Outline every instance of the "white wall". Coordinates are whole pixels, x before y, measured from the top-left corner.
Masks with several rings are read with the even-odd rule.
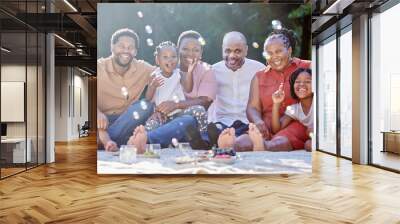
[[[68,141],[68,115],[69,117],[68,110],[68,102],[69,98],[68,93],[69,80],[68,73],[68,67],[56,67],[55,70],[55,141]]]
[[[55,123],[56,127],[55,138],[56,141],[68,141],[76,139],[79,137],[78,128],[78,124],[83,125],[88,119],[88,78],[81,76],[84,74],[75,68],[69,67],[56,67],[56,76],[55,107]]]
[[[29,66],[25,67],[25,65],[11,64],[6,64],[1,66],[1,81],[9,81],[13,82],[17,81],[26,83],[25,77],[27,71],[28,77],[28,83],[31,88],[27,88],[27,105],[29,108],[27,115],[27,119],[29,123],[28,126],[28,138],[30,133],[32,133],[31,129],[35,131],[36,136],[36,123],[37,117],[36,113],[31,112],[36,110],[37,103],[36,94],[36,82],[38,82],[29,76],[32,74],[36,75],[36,66]],[[25,130],[26,122],[7,122],[7,137],[25,137]],[[6,110],[9,108],[2,108],[2,110]]]
[[[20,82],[24,82],[26,85],[26,108],[24,103],[21,113],[26,113],[27,117],[26,121],[20,122],[7,122],[7,138],[25,138],[25,134],[29,140],[30,139],[30,146],[32,154],[33,162],[37,162],[35,158],[39,158],[39,163],[44,163],[45,144],[44,139],[44,127],[45,123],[43,111],[44,107],[44,101],[43,76],[42,69],[39,65],[38,67],[29,65],[26,68],[25,64],[3,64],[1,67],[1,81]],[[1,110],[5,110],[9,113],[13,113],[10,107],[6,108],[2,107]],[[24,90],[20,90],[22,95],[24,94]],[[1,97],[7,97],[6,95]],[[37,153],[40,155],[37,157]],[[27,81],[24,79],[27,78]]]
[[[313,45],[312,48],[312,87],[314,94],[313,98],[314,102],[313,102],[314,120],[314,132],[311,137],[312,139],[312,150],[316,150],[316,134],[315,134],[317,129],[316,126],[317,117],[316,112],[316,104],[317,100],[316,87],[317,84],[316,79],[316,54],[317,54],[315,45]]]

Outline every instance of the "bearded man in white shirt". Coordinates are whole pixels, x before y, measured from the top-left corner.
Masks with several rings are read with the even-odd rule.
[[[243,34],[235,30],[224,35],[222,47],[222,52],[223,60],[213,65],[212,69],[215,75],[217,83],[217,90],[216,99],[210,107],[208,114],[209,118],[208,133],[201,133],[201,139],[199,134],[193,129],[187,130],[192,148],[196,149],[205,149],[217,144],[217,140],[220,133],[225,129],[229,130],[232,135],[239,136],[247,132],[249,122],[246,115],[246,108],[249,96],[251,81],[257,71],[265,69],[265,65],[257,61],[246,58],[248,50],[247,40]]]

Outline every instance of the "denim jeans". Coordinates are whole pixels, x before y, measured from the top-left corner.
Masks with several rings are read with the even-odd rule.
[[[239,120],[237,120],[230,126],[229,126],[221,122],[216,122],[215,124],[218,130],[218,136],[221,134],[224,129],[229,128],[234,128],[235,130],[235,136],[237,137],[244,134],[249,130],[248,125]],[[202,139],[207,142],[211,142],[210,141],[209,135],[207,131],[202,131],[201,134]]]
[[[153,144],[160,144],[162,148],[168,147],[171,143],[174,137],[179,142],[187,142],[187,136],[185,131],[188,126],[197,127],[197,122],[195,118],[191,116],[187,115],[182,115],[177,117],[165,124],[147,133],[148,139],[148,143]]]
[[[153,113],[154,109],[154,105],[145,100],[133,103],[122,115],[108,115],[108,117],[110,124],[107,130],[112,140],[116,142],[118,146],[127,144],[127,142],[132,135],[135,128],[144,124]],[[157,128],[147,133],[148,139],[148,143],[155,144],[159,144],[163,147],[168,147],[171,143],[173,138],[177,138],[178,142],[183,142],[187,141],[185,130],[187,126],[192,126],[197,127],[197,123],[196,119],[188,115],[182,115]]]
[[[126,144],[130,136],[132,136],[134,129],[140,125],[144,125],[147,120],[152,114],[154,110],[154,105],[148,101],[142,100],[134,103],[129,106],[125,112],[119,115],[107,115],[109,122],[109,127],[106,129],[111,139],[116,142],[118,146]]]

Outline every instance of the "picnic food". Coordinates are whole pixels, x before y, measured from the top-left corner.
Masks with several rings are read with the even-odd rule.
[[[177,157],[175,160],[175,161],[177,164],[181,164],[195,162],[196,159],[188,156],[183,156],[181,157]]]
[[[235,150],[231,149],[225,149],[217,148],[212,150],[212,156],[211,161],[225,163],[230,164],[234,163],[234,162],[236,158],[236,154]]]
[[[236,154],[235,150],[231,149],[216,148],[212,150],[215,158],[218,155],[223,155],[236,156]]]

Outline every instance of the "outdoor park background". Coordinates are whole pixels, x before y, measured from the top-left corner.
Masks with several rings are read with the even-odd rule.
[[[297,46],[293,55],[304,59],[311,60],[311,5],[285,4],[239,3],[168,3],[160,4],[144,3],[140,4],[116,3],[103,3],[98,5],[98,31],[97,58],[108,57],[110,53],[110,38],[115,31],[122,28],[129,28],[138,33],[140,40],[137,58],[155,65],[153,53],[155,48],[160,42],[170,40],[176,44],[179,34],[187,30],[196,30],[203,36],[205,43],[203,54],[203,61],[212,64],[222,60],[222,39],[225,33],[235,30],[243,33],[246,37],[249,45],[248,58],[265,63],[265,59],[262,55],[264,42],[267,36],[272,30],[272,21],[277,20],[281,22],[282,26],[294,30],[298,38]]]

